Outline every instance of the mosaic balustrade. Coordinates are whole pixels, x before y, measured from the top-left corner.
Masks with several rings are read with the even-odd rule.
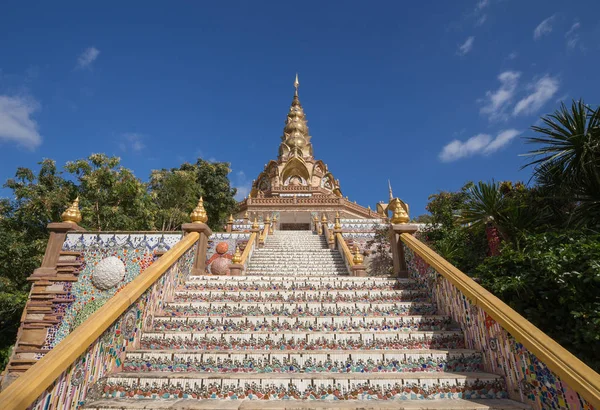
[[[465,334],[468,348],[475,349],[484,352],[484,370],[504,375],[512,398],[531,404],[535,409],[586,410],[594,409],[589,403],[563,381],[503,328],[480,307],[474,304],[457,288],[447,279],[430,266],[418,255],[405,245],[404,249],[409,270],[412,278],[421,282],[431,289],[431,299],[441,307],[441,313],[448,315],[458,322]]]
[[[193,281],[188,281],[184,287],[185,290],[194,291],[228,291],[232,292],[249,291],[267,292],[276,291],[308,291],[351,290],[359,291],[362,290],[415,290],[423,287],[417,282],[413,282],[390,280],[380,282],[370,281],[356,282],[340,281],[336,282],[328,281],[323,282],[317,281],[290,281],[286,282],[264,281],[253,280],[245,283],[240,281],[246,280],[242,278],[237,281],[207,281],[202,284],[199,280]]]
[[[74,273],[78,276],[76,282],[55,282],[53,288],[62,292],[52,307],[52,312],[56,319],[56,323],[48,329],[45,341],[41,350],[50,350],[111,297],[122,288],[135,278],[156,260],[157,256],[171,249],[182,237],[181,233],[132,234],[114,233],[75,233],[68,233],[62,247],[62,251],[78,252],[77,261],[81,263]],[[102,272],[97,272],[96,267],[107,260],[113,263]],[[40,352],[36,358],[41,358],[44,353]]]
[[[37,399],[31,408],[36,410],[72,408],[76,408],[84,404],[84,400],[89,387],[103,377],[113,372],[121,366],[127,350],[138,343],[144,323],[151,324],[153,316],[159,310],[165,296],[172,295],[178,285],[182,285],[191,271],[195,249],[195,244],[175,262],[155,284],[136,301],[132,304],[128,311],[118,318],[111,327],[89,346],[86,352],[79,357],[69,368],[58,377],[53,386]]]
[[[498,380],[477,380],[459,384],[455,379],[438,380],[434,379],[428,383],[421,383],[411,380],[346,381],[342,383],[306,379],[299,382],[273,383],[267,379],[263,383],[250,380],[235,380],[231,382],[216,382],[209,380],[183,380],[174,385],[168,382],[144,379],[135,380],[129,379],[122,380],[111,379],[103,383],[97,394],[98,398],[174,399],[269,400],[428,400],[451,399],[482,399],[505,398],[507,394],[502,382]]]

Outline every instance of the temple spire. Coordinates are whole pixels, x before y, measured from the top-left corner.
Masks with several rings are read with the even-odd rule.
[[[296,76],[294,84],[295,90],[295,96],[298,97],[298,92],[299,84],[298,75],[296,72]]]
[[[389,179],[388,178],[389,194],[389,200],[391,201],[393,198],[393,194],[391,184]]]

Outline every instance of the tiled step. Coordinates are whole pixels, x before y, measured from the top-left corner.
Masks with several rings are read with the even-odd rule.
[[[477,372],[482,370],[482,355],[476,351],[463,349],[447,351],[386,351],[347,352],[343,351],[319,353],[312,351],[286,353],[272,352],[225,353],[203,352],[151,351],[128,352],[124,361],[123,372],[190,372],[213,373],[353,373],[370,373],[376,375],[383,373],[446,372]]]
[[[185,332],[176,331],[172,332],[143,333],[140,343],[140,348],[156,350],[173,349],[209,349],[229,351],[236,350],[274,349],[279,350],[338,350],[342,349],[353,350],[404,349],[456,349],[465,348],[464,337],[460,331],[438,331],[424,332],[420,331],[400,332],[284,332],[243,332],[239,333],[229,332]]]
[[[493,399],[506,398],[507,394],[502,377],[486,373],[433,373],[429,372],[413,373],[409,375],[380,373],[376,379],[367,379],[364,374],[256,374],[212,374],[189,372],[171,373],[155,372],[153,373],[124,373],[101,380],[90,394],[89,400],[99,399],[126,398],[137,399],[141,401],[156,399],[170,400],[183,398],[202,400],[213,398],[233,400],[249,399],[262,400],[307,400],[316,399],[343,400],[347,399],[360,400],[430,400],[443,399],[450,400],[463,398],[468,399]]]
[[[307,409],[314,410],[330,410],[334,409],[357,410],[493,410],[525,410],[531,408],[523,404],[507,399],[494,399],[472,400],[459,399],[447,400],[370,400],[367,405],[364,400],[344,400],[340,401],[324,400],[295,401],[287,400],[225,400],[211,399],[207,400],[185,399],[175,399],[160,403],[158,407],[148,407],[148,402],[144,400],[128,399],[100,399],[87,404],[82,408],[90,410],[138,410],[151,408],[165,410],[303,410]]]
[[[310,283],[330,283],[334,282],[345,283],[388,283],[393,282],[414,283],[414,281],[409,279],[400,279],[392,277],[333,277],[307,278],[297,278],[285,276],[269,276],[261,279],[261,278],[242,276],[224,276],[202,275],[189,276],[186,283],[196,283],[197,281],[216,282],[248,282],[255,283],[258,281],[268,282],[272,283],[279,282]]]
[[[185,303],[170,302],[164,306],[162,315],[171,316],[187,316],[244,317],[248,316],[317,317],[329,316],[350,317],[371,317],[375,316],[386,317],[422,315],[436,314],[436,307],[433,303],[410,302],[391,304],[380,304],[373,306],[369,304],[347,304],[343,303],[333,304],[314,304],[304,303],[300,304],[280,303],[247,304],[235,303],[197,303],[193,302]]]
[[[333,303],[337,302],[354,303],[369,303],[419,301],[428,301],[428,295],[421,291],[398,291],[393,293],[373,292],[356,292],[352,291],[344,293],[333,291],[329,292],[311,291],[287,292],[227,292],[177,291],[174,300],[178,302],[196,301],[207,302],[227,302],[242,303],[246,302],[263,303],[279,302],[284,303]]]
[[[331,317],[309,318],[239,317],[235,318],[223,317],[205,317],[155,317],[152,326],[153,331],[167,331],[171,330],[190,331],[216,331],[220,330],[237,331],[257,331],[269,329],[276,331],[309,331],[313,332],[338,331],[409,331],[458,330],[457,326],[450,321],[449,317],[443,316],[418,316],[391,318],[374,317],[370,318],[354,317]]]

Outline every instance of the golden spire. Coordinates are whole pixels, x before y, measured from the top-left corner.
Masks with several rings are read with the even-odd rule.
[[[295,91],[294,96],[287,117],[281,142],[279,158],[286,157],[293,155],[300,157],[312,157],[312,146],[308,132],[308,128],[306,118],[301,104],[298,97],[298,91],[299,83],[297,75],[294,83]]]
[[[336,211],[336,215],[335,220],[334,230],[341,230],[342,228],[340,221],[340,218],[339,211]]]
[[[326,214],[323,214],[321,220],[321,222],[327,222],[327,218]]]
[[[299,84],[298,75],[296,72],[296,76],[294,84],[295,90],[295,96],[298,97],[298,92]]]
[[[64,222],[76,224],[82,220],[82,216],[79,207],[79,196],[74,201],[61,215],[61,220]]]
[[[191,212],[190,216],[192,223],[206,223],[208,219],[206,211],[204,207],[204,202],[202,197],[201,197],[195,209]]]
[[[393,198],[393,196],[391,184],[389,179],[388,178],[389,194],[389,200],[391,201]]]
[[[265,222],[268,223],[272,222],[271,221],[271,219],[269,215],[267,215]]]
[[[228,221],[229,223],[233,223],[234,221],[232,214],[231,213]]]
[[[255,217],[251,227],[253,229],[258,229],[259,227],[256,215]]]
[[[235,264],[237,264],[241,263],[241,254],[239,248],[239,246],[236,246],[236,249],[234,254],[232,258],[232,262]]]

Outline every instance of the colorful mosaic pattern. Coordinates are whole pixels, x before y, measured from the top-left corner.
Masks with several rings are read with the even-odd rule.
[[[195,253],[195,244],[176,261],[154,285],[146,292],[106,331],[88,349],[73,365],[58,378],[52,388],[37,399],[31,408],[37,410],[75,408],[83,405],[88,388],[98,380],[106,376],[122,365],[126,350],[131,349],[139,343],[142,327],[150,325],[155,314],[160,309],[164,298],[174,294],[176,287],[182,285],[189,274],[191,270]]]
[[[232,380],[228,383],[214,382],[210,380],[184,380],[180,383],[174,384],[159,380],[145,380],[142,384],[135,379],[127,380],[110,379],[103,383],[102,390],[98,392],[98,398],[172,399],[268,400],[416,400],[506,398],[506,393],[501,382],[496,380],[479,380],[457,385],[455,380],[440,380],[432,379],[432,383],[422,384],[415,381],[391,380],[356,380],[351,382],[337,383],[333,381],[304,379],[289,383],[274,383],[268,380]]]
[[[526,402],[536,409],[589,410],[594,408],[588,403],[539,360],[495,321],[480,307],[473,304],[448,280],[439,274],[418,255],[405,245],[404,249],[410,274],[413,278],[427,285],[431,292],[431,299],[440,306],[440,314],[446,314],[458,322],[464,332],[468,348],[483,352],[485,371],[503,375],[505,377],[509,392],[517,392],[510,395],[516,400]]]
[[[178,233],[153,234],[87,233],[68,233],[62,248],[63,251],[82,252],[78,259],[82,263],[79,269],[77,282],[55,282],[54,286],[61,286],[65,294],[60,296],[65,299],[65,303],[54,304],[53,311],[59,322],[49,329],[42,350],[50,350],[77,326],[102,305],[120,289],[136,277],[155,261],[157,253],[166,252],[181,239],[182,235]],[[124,263],[125,273],[117,285],[109,289],[103,290],[99,289],[93,285],[92,280],[95,266],[101,261],[109,257],[116,257]],[[39,354],[37,358],[41,358],[44,354]]]

